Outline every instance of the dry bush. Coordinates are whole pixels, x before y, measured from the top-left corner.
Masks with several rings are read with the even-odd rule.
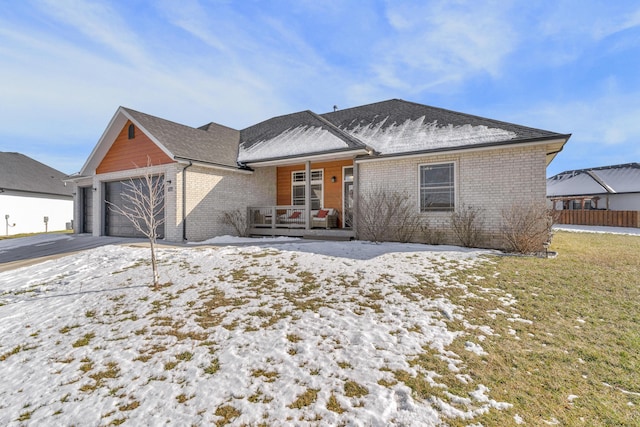
[[[503,210],[501,214],[502,218],[501,234],[508,246],[507,249],[514,252],[523,254],[539,252],[543,250],[546,244],[550,243],[552,235],[552,227],[556,220],[555,212],[547,207],[545,202],[540,203],[520,204],[514,204]]]
[[[481,214],[481,209],[470,206],[463,205],[451,214],[451,225],[453,231],[464,247],[476,247],[480,241],[482,229],[484,223]]]
[[[239,237],[246,237],[248,234],[248,223],[246,219],[245,215],[241,209],[237,209],[230,211],[226,211],[221,214],[221,220],[223,224],[231,226]]]
[[[433,226],[427,223],[423,223],[420,228],[423,241],[427,244],[432,245],[439,245],[443,243],[445,239],[445,235],[444,231]]]
[[[375,242],[379,242],[387,240],[393,240],[403,242],[408,242],[412,240],[416,233],[421,227],[421,219],[407,194],[398,192],[389,192],[379,188],[362,196],[359,201],[357,225],[359,238]]]

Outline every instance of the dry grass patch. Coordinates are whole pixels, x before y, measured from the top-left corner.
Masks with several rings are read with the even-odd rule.
[[[354,381],[346,381],[344,385],[344,391],[346,397],[353,397],[357,398],[365,396],[369,393],[368,389]]]
[[[489,386],[491,398],[513,404],[512,410],[491,411],[473,420],[486,425],[507,425],[513,423],[515,413],[527,424],[557,423],[561,425],[623,426],[640,425],[640,369],[640,273],[640,238],[633,236],[558,232],[551,248],[559,254],[554,260],[528,257],[492,257],[492,261],[458,277],[477,297],[453,297],[453,302],[464,306],[466,320],[473,324],[490,326],[493,331],[481,344],[488,354],[480,357],[465,350],[466,341],[484,333],[467,329],[468,334],[456,340],[449,349],[460,356],[474,383]],[[439,370],[444,376],[437,381],[462,394],[467,388],[454,374]],[[461,421],[451,420],[451,425],[463,425]]]
[[[296,400],[289,405],[289,408],[294,409],[301,409],[315,403],[317,399],[317,395],[319,390],[315,389],[309,389],[308,389],[297,397]]]
[[[238,417],[242,414],[234,407],[230,405],[224,405],[216,408],[215,415],[222,418],[216,421],[216,426],[220,427],[231,423]]]
[[[329,398],[327,402],[326,408],[331,411],[340,414],[344,413],[346,411],[339,403],[335,395],[332,393]]]

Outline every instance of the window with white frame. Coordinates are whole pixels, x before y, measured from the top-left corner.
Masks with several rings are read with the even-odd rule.
[[[310,196],[311,204],[311,210],[318,210],[322,208],[323,202],[323,169],[311,170],[310,184],[311,192]],[[301,206],[305,205],[305,187],[306,175],[305,171],[294,171],[292,174],[292,205]]]
[[[420,212],[434,211],[452,211],[455,207],[455,179],[454,181],[455,170],[454,163],[443,163],[439,164],[435,164],[419,165]]]

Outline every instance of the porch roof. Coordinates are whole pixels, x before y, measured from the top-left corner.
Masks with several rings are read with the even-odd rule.
[[[238,157],[238,161],[242,163],[249,163],[271,161],[332,153],[338,155],[343,152],[365,152],[369,148],[356,138],[349,134],[339,129],[322,117],[309,110],[272,118],[240,131],[240,143]]]

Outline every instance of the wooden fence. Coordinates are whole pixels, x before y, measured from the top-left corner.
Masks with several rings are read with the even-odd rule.
[[[555,212],[558,214],[557,221],[558,224],[569,224],[582,225],[605,226],[628,227],[633,227],[640,228],[640,211],[621,211],[599,210],[563,210]]]

